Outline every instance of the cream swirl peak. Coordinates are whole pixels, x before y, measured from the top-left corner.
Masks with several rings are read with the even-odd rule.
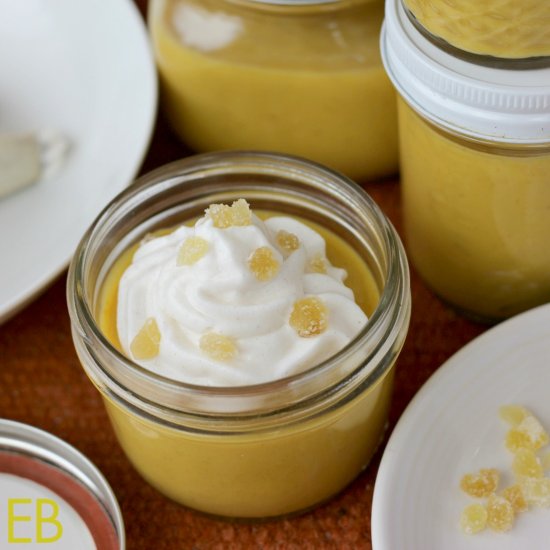
[[[247,202],[241,199],[231,206],[212,205],[194,226],[181,226],[170,234],[144,239],[120,281],[118,294],[117,326],[120,342],[126,354],[148,369],[169,378],[193,384],[215,386],[233,386],[257,384],[282,378],[304,371],[333,355],[351,341],[367,322],[367,317],[354,300],[353,291],[343,284],[347,271],[332,266],[326,256],[325,241],[316,231],[296,219],[277,215],[264,221],[250,212]]]

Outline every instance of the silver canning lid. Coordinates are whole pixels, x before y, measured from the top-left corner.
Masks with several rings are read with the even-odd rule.
[[[8,420],[0,419],[0,474],[6,473],[3,456],[13,458],[10,462],[31,461],[38,467],[45,465],[44,471],[59,472],[80,491],[87,493],[99,506],[98,508],[109,521],[109,526],[118,539],[118,549],[125,550],[125,535],[123,519],[117,500],[111,488],[99,470],[82,454],[73,447],[49,433],[22,423]],[[49,487],[47,482],[43,483],[24,473],[15,473],[16,476],[33,481],[55,493],[59,493],[55,488]],[[66,500],[63,494],[58,495]],[[14,473],[8,469],[7,473]]]

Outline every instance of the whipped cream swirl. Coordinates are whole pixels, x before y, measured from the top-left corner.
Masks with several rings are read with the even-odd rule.
[[[333,355],[354,338],[367,322],[367,316],[355,302],[352,290],[343,284],[347,271],[332,266],[326,258],[325,241],[317,232],[295,219],[281,216],[272,217],[263,221],[253,214],[249,225],[218,228],[207,214],[192,227],[184,225],[167,235],[144,239],[120,281],[118,295],[117,326],[120,342],[126,354],[132,358],[131,343],[148,319],[154,319],[161,337],[156,357],[136,361],[148,369],[169,378],[193,384],[213,386],[236,386],[256,384],[278,379],[304,371]],[[312,296],[318,298],[326,305],[327,323],[322,333],[304,338],[288,323],[295,301]],[[201,335],[214,333],[229,337],[236,347],[235,356],[223,361],[213,359],[201,349]],[[268,247],[279,266],[277,274],[268,280],[259,280],[249,268],[249,258],[260,247]],[[178,265],[177,258],[182,245],[189,237],[199,237],[209,244],[206,253],[192,265]],[[299,247],[289,253],[278,245],[277,234],[282,230],[299,238]],[[312,261],[324,264],[323,273],[311,271]]]

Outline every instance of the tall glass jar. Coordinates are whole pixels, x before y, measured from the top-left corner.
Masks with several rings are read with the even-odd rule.
[[[426,282],[444,299],[466,313],[490,321],[497,321],[550,300],[550,149],[550,68],[508,69],[489,67],[458,58],[438,48],[423,36],[411,22],[399,0],[387,0],[386,21],[382,39],[384,60],[389,74],[400,94],[399,111],[403,205],[406,238],[411,259]]]
[[[342,489],[365,467],[383,437],[390,400],[394,365],[406,335],[410,313],[409,277],[405,254],[393,228],[365,192],[338,174],[301,160],[268,154],[231,152],[201,156],[174,163],[147,175],[119,196],[100,215],[78,247],[68,278],[68,300],[75,346],[87,375],[100,391],[119,442],[135,467],[149,482],[171,498],[196,509],[221,516],[268,517],[298,512],[324,501]],[[371,272],[379,292],[379,302],[363,330],[339,353],[303,373],[266,383],[237,387],[197,386],[169,379],[137,365],[112,345],[98,325],[98,298],[107,273],[120,253],[152,231],[197,218],[210,203],[230,201],[244,196],[254,209],[281,212],[321,224],[350,243]]]
[[[373,179],[397,172],[397,133],[395,93],[383,69],[379,52],[379,34],[383,16],[383,1],[376,0],[152,0],[150,4],[149,23],[162,85],[162,104],[173,127],[193,151],[200,152],[228,149],[260,149],[300,155],[336,169],[355,179]]]

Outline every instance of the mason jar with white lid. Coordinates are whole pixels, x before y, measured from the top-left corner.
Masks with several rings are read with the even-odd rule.
[[[384,9],[383,0],[152,0],[149,5],[148,20],[161,81],[161,105],[175,131],[195,153],[231,149],[250,149],[274,151],[302,156],[340,171],[357,180],[374,179],[396,173],[398,162],[395,93],[383,69],[379,49],[379,37]]]
[[[440,49],[420,33],[410,20],[400,0],[387,0],[386,17],[381,40],[382,57],[387,71],[399,93],[398,108],[404,225],[409,255],[418,272],[439,296],[465,313],[490,321],[497,321],[550,300],[550,66],[524,70],[489,67],[460,59]]]

